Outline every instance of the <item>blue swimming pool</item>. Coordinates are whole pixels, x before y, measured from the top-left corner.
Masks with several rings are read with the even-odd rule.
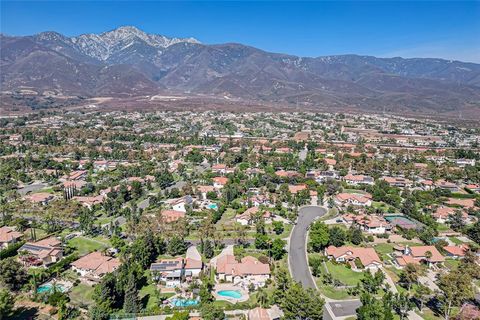
[[[199,304],[199,302],[198,300],[190,299],[173,299],[171,302],[174,307],[185,307],[194,306]]]
[[[42,285],[37,288],[37,293],[43,293],[48,292],[53,290],[53,285],[49,283],[49,284]],[[65,288],[61,285],[58,284],[55,286],[57,290],[61,292],[65,292]]]
[[[217,292],[218,295],[226,297],[238,299],[242,298],[242,294],[238,291],[234,290],[222,290]]]
[[[211,203],[213,204],[209,204],[208,207],[210,209],[217,210],[218,208],[218,207],[216,203]]]

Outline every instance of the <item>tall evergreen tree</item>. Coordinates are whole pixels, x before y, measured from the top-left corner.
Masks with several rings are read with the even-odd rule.
[[[130,274],[128,277],[127,283],[126,283],[124,299],[124,304],[123,308],[126,313],[131,313],[135,314],[139,312],[140,310],[140,303],[138,295],[138,290],[137,290],[135,278],[133,274]]]

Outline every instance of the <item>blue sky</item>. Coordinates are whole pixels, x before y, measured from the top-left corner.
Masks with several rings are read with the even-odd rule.
[[[26,35],[48,30],[53,30],[70,36],[85,33],[95,33],[107,31],[123,25],[133,25],[147,32],[180,37],[194,37],[206,44],[237,42],[257,47],[269,51],[286,53],[304,56],[315,56],[352,53],[388,57],[392,56],[415,57],[437,57],[467,61],[480,62],[480,1],[437,1],[379,1],[373,2],[357,1],[293,2],[255,1],[235,2],[193,2],[175,1],[169,2],[147,1],[9,1],[1,0],[1,32],[12,35]]]

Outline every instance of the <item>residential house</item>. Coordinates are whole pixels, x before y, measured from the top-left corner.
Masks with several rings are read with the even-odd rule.
[[[239,263],[233,255],[223,255],[216,261],[217,280],[222,280],[235,283],[233,284],[242,283],[246,285],[252,284],[257,287],[263,287],[267,279],[269,279],[271,275],[270,266],[261,262],[257,259],[251,256],[243,257]]]
[[[374,180],[372,177],[364,175],[358,175],[348,174],[342,179],[349,184],[354,185],[359,185],[363,184],[372,185],[374,184]]]
[[[453,215],[458,211],[460,211],[464,220],[465,221],[469,220],[469,217],[467,213],[463,210],[456,208],[442,206],[437,208],[435,212],[432,213],[432,215],[438,223],[446,223],[449,219],[449,217]]]
[[[260,212],[260,211],[259,207],[251,207],[241,214],[236,216],[235,218],[236,222],[237,222],[243,225],[248,225],[252,223],[253,219],[258,212]],[[262,217],[265,219],[265,223],[271,223],[272,221],[272,214],[268,211],[263,211]]]
[[[203,262],[200,260],[198,260],[187,257],[185,260],[185,264],[184,266],[185,274],[188,275],[187,278],[188,281],[188,277],[193,278],[198,278],[200,273],[203,269]]]
[[[372,203],[370,194],[364,194],[342,193],[338,193],[340,194],[336,195],[334,201],[337,206],[347,206],[349,205],[366,207],[367,206],[371,206]]]
[[[464,167],[468,165],[469,166],[475,166],[476,160],[474,159],[456,159],[455,162],[459,167]]]
[[[450,257],[451,258],[456,259],[464,257],[466,252],[469,250],[469,246],[464,244],[460,244],[462,245],[446,246],[444,246],[443,249],[445,251],[446,257]]]
[[[361,263],[364,269],[372,269],[374,270],[379,268],[382,266],[382,262],[380,258],[376,252],[373,248],[366,248],[346,246],[338,247],[330,246],[325,249],[325,254],[329,259],[333,259],[337,262],[346,262],[350,264],[353,269],[360,269],[354,261],[358,259]]]
[[[435,246],[418,246],[410,247],[406,246],[403,255],[396,258],[396,262],[399,267],[404,267],[406,264],[411,263],[417,264],[422,263],[426,263],[430,267],[434,266],[445,261],[444,256],[437,250]]]
[[[359,225],[362,230],[370,234],[383,234],[391,230],[392,227],[390,223],[386,221],[383,217],[372,215],[358,215],[354,220],[357,225]]]
[[[119,259],[113,257],[107,256],[98,251],[96,251],[86,255],[75,261],[71,264],[74,271],[79,273],[81,276],[94,281],[101,279],[105,274],[110,273],[114,271],[120,267],[121,263]]]
[[[35,242],[26,242],[23,246],[19,248],[18,252],[20,253],[20,259],[25,265],[30,266],[48,265],[59,261],[63,256],[63,250],[61,246],[61,242],[57,239],[52,237]]]
[[[10,227],[4,226],[0,228],[0,250],[3,249],[7,248],[9,245],[14,244],[21,240],[22,236],[24,235],[20,232],[15,231],[15,229]]]
[[[214,186],[205,185],[201,185],[196,187],[197,192],[201,194],[202,201],[207,199],[207,194],[210,192],[215,192],[216,194],[216,190]]]
[[[186,196],[176,199],[166,202],[169,203],[172,207],[172,209],[176,211],[187,212],[187,207],[191,207],[193,203],[193,200],[191,196],[190,195],[186,195]]]
[[[158,281],[163,281],[167,287],[176,287],[180,285],[184,278],[187,275],[184,268],[185,262],[183,258],[176,258],[174,259],[163,259],[158,262],[152,263],[150,267],[150,271],[154,279]]]
[[[54,199],[54,195],[49,193],[42,192],[40,193],[36,193],[25,196],[24,198],[28,201],[39,204],[46,205],[51,201]]]
[[[161,215],[165,222],[169,223],[174,222],[182,218],[185,218],[185,212],[181,211],[173,210],[163,210],[161,213]]]
[[[382,179],[386,181],[390,186],[403,188],[406,187],[411,187],[413,183],[412,182],[411,180],[401,177],[383,177]]]
[[[220,189],[224,187],[227,183],[228,182],[228,178],[226,177],[214,177],[213,180],[213,185],[215,189]]]

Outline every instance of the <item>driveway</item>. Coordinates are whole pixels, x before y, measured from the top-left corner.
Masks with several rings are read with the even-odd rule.
[[[306,239],[307,231],[310,225],[315,219],[324,215],[327,213],[326,209],[316,206],[306,206],[301,208],[300,208],[297,222],[292,231],[290,239],[289,252],[289,266],[291,275],[294,280],[301,283],[305,288],[316,288],[314,280],[310,272],[306,252]]]
[[[201,261],[202,259],[201,255],[198,250],[196,246],[189,246],[186,252],[186,258],[188,258],[194,260]]]

